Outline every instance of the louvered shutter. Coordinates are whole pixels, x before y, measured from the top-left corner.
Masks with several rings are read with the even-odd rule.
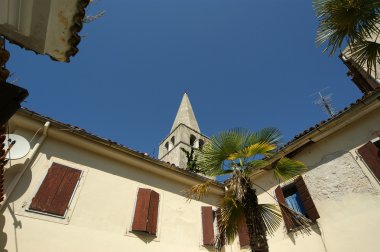
[[[321,217],[319,215],[311,196],[303,179],[302,176],[298,176],[295,180],[295,185],[298,192],[302,201],[303,206],[306,212],[307,216],[310,220],[314,221]]]
[[[219,207],[216,212],[217,223],[218,225],[218,230],[221,242],[221,246],[224,246],[225,244],[225,238],[226,240],[225,234],[221,229],[220,227],[222,219],[220,218],[222,218],[221,214],[221,210]]]
[[[238,230],[239,240],[240,246],[242,247],[250,245],[250,241],[248,231],[247,225],[245,219],[243,219],[238,226]]]
[[[212,207],[206,206],[202,206],[201,211],[202,217],[203,237],[203,245],[214,245],[214,235],[213,216],[213,212]]]
[[[281,204],[287,205],[285,199],[282,189],[279,185],[275,190],[275,193],[278,203]],[[292,221],[291,220],[289,216],[281,209],[283,219],[284,219],[285,226],[287,230],[291,230],[293,227]]]
[[[147,227],[147,232],[152,235],[156,235],[157,225],[158,215],[159,195],[158,193],[152,190],[150,194],[150,202]]]
[[[135,231],[141,231],[146,232],[147,230],[147,225],[149,210],[150,198],[150,194],[151,190],[149,189],[139,188],[136,204],[133,223],[132,226],[132,230]]]
[[[157,231],[158,210],[159,202],[159,194],[152,190],[143,188],[139,188],[136,204],[134,218],[132,226],[132,231],[137,231],[146,232],[152,235],[156,235]]]
[[[380,157],[379,150],[376,146],[376,145],[371,142],[369,142],[357,150],[359,151],[358,152],[362,157],[364,161],[368,166],[376,177],[380,180]]]
[[[80,170],[75,169],[59,164],[53,163],[49,169],[47,174],[35,196],[32,200],[29,209],[44,212],[55,215],[64,216],[69,204],[77,184],[80,178],[81,172]]]

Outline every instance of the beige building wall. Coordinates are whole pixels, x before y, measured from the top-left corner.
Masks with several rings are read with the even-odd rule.
[[[293,158],[306,164],[308,171],[303,176],[320,216],[316,224],[312,226],[311,234],[304,234],[292,232],[288,233],[283,225],[269,241],[270,251],[275,252],[305,252],[371,252],[378,251],[380,246],[380,240],[378,236],[380,232],[380,188],[379,183],[357,152],[358,148],[371,140],[379,140],[374,131],[380,130],[380,109],[377,109],[360,118],[334,133],[323,138],[305,148]],[[273,172],[267,172],[258,176],[254,181],[269,192],[270,196],[258,188],[260,203],[273,203],[274,189],[279,185],[273,178]]]
[[[207,248],[202,245],[202,233],[201,206],[216,206],[218,198],[224,192],[221,186],[213,186],[211,195],[202,201],[193,200],[189,202],[184,196],[184,191],[192,185],[202,182],[200,178],[187,175],[149,161],[143,157],[124,153],[116,148],[108,147],[51,125],[47,131],[47,137],[43,139],[43,123],[19,114],[12,119],[11,131],[32,140],[30,156],[16,161],[12,161],[11,166],[6,172],[6,192],[8,196],[13,184],[14,190],[1,209],[0,227],[4,230],[0,235],[0,248],[8,252],[57,251],[153,251],[212,251],[212,248]],[[83,171],[82,176],[66,215],[64,219],[26,211],[28,207],[53,161]],[[151,188],[160,194],[157,237],[131,232],[131,228],[138,188]],[[15,182],[26,164],[26,170],[16,185]]]

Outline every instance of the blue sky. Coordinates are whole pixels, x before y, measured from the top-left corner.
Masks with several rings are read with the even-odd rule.
[[[318,97],[311,95],[326,87],[325,94],[333,93],[333,106],[339,111],[362,95],[346,75],[347,69],[337,56],[330,57],[314,44],[317,23],[310,1],[296,0],[143,0],[114,1],[99,0],[92,10],[106,10],[106,16],[86,26],[82,33],[86,35],[80,45],[80,51],[69,64],[54,62],[47,56],[41,56],[10,45],[11,58],[7,66],[10,71],[15,73],[9,81],[16,79],[19,85],[28,89],[30,94],[24,106],[49,117],[78,126],[100,136],[111,139],[137,150],[157,155],[157,145],[168,134],[184,92],[188,93],[202,133],[209,135],[238,126],[255,130],[268,126],[277,127],[283,132],[285,142],[305,129],[328,117],[313,101]]]

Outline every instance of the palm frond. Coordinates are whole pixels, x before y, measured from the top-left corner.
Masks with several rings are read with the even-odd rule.
[[[344,41],[352,42],[356,40],[365,38],[379,32],[377,25],[379,24],[380,0],[313,0],[313,6],[319,21],[319,26],[317,32],[317,40],[316,38],[317,45],[321,45],[327,42],[325,51],[330,49],[330,55],[334,54],[337,49],[341,47]]]
[[[246,147],[234,153],[232,153],[226,158],[229,160],[235,160],[241,158],[248,158],[257,155],[264,155],[264,156],[271,151],[275,149],[276,149],[276,145],[272,144],[269,144],[265,142],[259,142]]]
[[[275,178],[279,180],[280,181],[285,181],[294,177],[301,174],[307,170],[306,166],[301,162],[284,157],[274,163],[274,168],[273,170]]]
[[[299,231],[302,233],[310,234],[311,230],[310,225],[311,227],[312,221],[300,213],[297,212],[290,208],[286,205],[279,202],[279,206],[283,215],[285,215],[285,218],[289,221],[291,226],[295,228],[293,229]]]
[[[243,207],[240,202],[235,199],[231,193],[232,192],[227,192],[225,197],[221,201],[220,205],[221,213],[221,221],[218,223],[220,232],[225,234],[227,242],[231,244],[234,240],[238,231],[238,226],[240,222],[244,219]]]
[[[245,130],[239,129],[232,129],[218,134],[212,137],[211,137],[210,141],[206,142],[202,149],[197,151],[198,158],[197,162],[197,166],[201,171],[207,175],[214,176],[220,173],[221,170],[223,170],[223,165],[226,160],[230,154],[238,151],[241,147],[245,140]]]
[[[209,188],[212,182],[211,181],[207,181],[207,182],[200,184],[195,185],[193,186],[189,189],[185,191],[185,195],[189,201],[193,199],[198,200],[199,200],[207,195]]]
[[[359,40],[352,43],[352,45],[348,48],[347,52],[347,56],[353,60],[356,63],[362,67],[366,67],[369,74],[373,72],[375,77],[378,78],[377,73],[377,67],[379,66],[380,52],[380,45],[377,41],[363,40]]]
[[[278,145],[281,138],[281,132],[276,128],[270,127],[266,127],[268,128],[264,128],[256,132],[252,133],[248,135],[247,140],[246,146],[249,146],[256,143],[264,142],[268,144]]]
[[[273,236],[275,232],[279,227],[282,221],[282,217],[281,212],[277,205],[273,204],[259,204],[259,213],[264,223],[266,230],[267,234]]]
[[[251,176],[254,172],[264,168],[270,165],[270,164],[271,163],[266,160],[260,159],[258,160],[252,160],[247,163],[247,167],[244,171],[247,176]]]

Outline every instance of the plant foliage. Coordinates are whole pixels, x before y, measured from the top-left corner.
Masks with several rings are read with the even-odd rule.
[[[353,59],[359,66],[367,68],[367,72],[375,71],[376,76],[376,66],[379,62],[380,54],[380,45],[378,37],[380,33],[379,25],[380,23],[380,0],[313,0],[313,6],[315,10],[319,24],[316,41],[318,45],[326,44],[325,51],[330,51],[330,55],[334,54],[336,51],[346,44],[348,45],[347,51],[347,55]]]

